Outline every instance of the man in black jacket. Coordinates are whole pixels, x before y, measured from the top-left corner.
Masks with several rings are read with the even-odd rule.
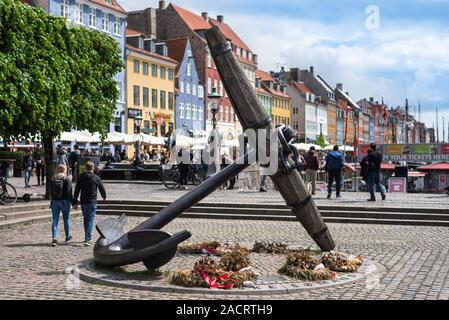
[[[379,189],[381,194],[382,200],[386,200],[386,191],[384,187],[380,181],[380,177],[382,158],[382,154],[376,150],[377,147],[375,143],[371,143],[370,147],[371,151],[366,158],[368,163],[367,174],[367,188],[371,195],[370,199],[367,201],[376,201],[375,194],[375,186]]]
[[[96,213],[97,201],[97,190],[99,190],[103,200],[106,200],[106,192],[101,180],[98,176],[94,174],[94,166],[93,162],[89,161],[86,164],[86,172],[80,175],[76,185],[73,200],[74,209],[77,210],[79,193],[81,192],[81,197],[80,199],[82,212],[84,219],[85,239],[84,246],[91,246],[92,236],[92,232]]]

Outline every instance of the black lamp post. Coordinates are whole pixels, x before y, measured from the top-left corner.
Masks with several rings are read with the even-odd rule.
[[[219,104],[221,97],[217,92],[217,88],[215,86],[212,90],[212,93],[208,95],[208,97],[210,105],[210,109],[212,113],[213,117],[212,118],[212,124],[214,131],[216,128],[217,121],[216,119],[216,115],[218,111],[219,105]]]
[[[142,117],[139,113],[138,115],[136,115],[134,119],[135,133],[134,139],[135,143],[135,147],[136,157],[138,157],[140,153],[140,144],[143,139],[142,135],[141,134]]]

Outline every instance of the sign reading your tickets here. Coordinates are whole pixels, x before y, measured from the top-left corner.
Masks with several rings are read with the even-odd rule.
[[[407,180],[406,178],[396,178],[394,177],[389,179],[388,190],[389,193],[405,193],[407,192],[406,188]]]

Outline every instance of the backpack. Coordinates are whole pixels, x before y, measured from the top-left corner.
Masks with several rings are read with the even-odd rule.
[[[61,200],[63,195],[64,185],[64,180],[62,179],[55,179],[57,180],[52,179],[51,182],[51,196],[53,200]]]

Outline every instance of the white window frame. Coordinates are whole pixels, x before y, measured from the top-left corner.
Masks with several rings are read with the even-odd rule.
[[[208,52],[207,57],[207,64],[208,68],[212,68],[212,58],[210,52]]]
[[[115,17],[114,25],[114,29],[113,31],[115,35],[120,36],[121,36],[121,28],[120,19],[119,17]]]
[[[219,92],[218,89],[219,91],[218,84],[218,80],[216,79],[215,78],[213,84],[214,84],[213,88],[216,88],[217,92]]]
[[[96,29],[97,28],[96,21],[96,9],[91,7],[89,7],[89,26]]]
[[[198,95],[197,94],[197,86],[194,84],[192,84],[192,93],[190,93],[194,96]]]
[[[224,91],[223,84],[220,80],[220,96],[224,97],[222,96],[224,96]]]
[[[191,87],[189,82],[186,82],[186,93],[190,95],[191,93]]]
[[[69,0],[61,0],[61,8],[60,6],[61,11],[60,12],[62,17],[69,18]]]
[[[186,104],[186,114],[185,118],[187,119],[191,119],[191,108],[190,104]]]
[[[199,85],[198,86],[198,97],[200,98],[204,98],[204,90],[203,86]]]
[[[223,110],[224,108],[221,104],[219,107],[220,119],[220,121],[224,122],[223,121],[223,116],[224,110]]]
[[[187,63],[187,69],[186,74],[187,76],[191,76],[192,74],[192,65],[191,63]]]
[[[192,105],[192,120],[197,120],[197,107],[196,105]]]
[[[104,12],[102,14],[102,31],[107,31],[107,32],[111,31],[109,30],[110,26],[109,25],[110,21],[109,18],[109,14]]]
[[[212,93],[212,80],[209,76],[208,78],[207,93],[210,94]]]
[[[230,111],[231,117],[231,121],[229,122],[234,122],[234,111],[232,107]]]
[[[183,81],[179,81],[179,84],[181,93],[184,93],[184,82]]]
[[[75,23],[79,24],[83,24],[83,4],[81,3],[75,2]]]
[[[237,56],[239,56],[240,58],[241,53],[241,49],[238,47],[236,47],[236,52]]]
[[[228,108],[225,108],[225,112],[224,110],[225,116],[225,120],[226,122],[230,122],[229,116],[229,112]]]
[[[179,110],[180,112],[180,116],[178,116],[182,119],[184,119],[185,115],[184,114],[184,109],[185,111],[184,107],[184,103],[180,103]]]
[[[203,118],[203,110],[201,106],[198,106],[198,120],[202,120]]]

